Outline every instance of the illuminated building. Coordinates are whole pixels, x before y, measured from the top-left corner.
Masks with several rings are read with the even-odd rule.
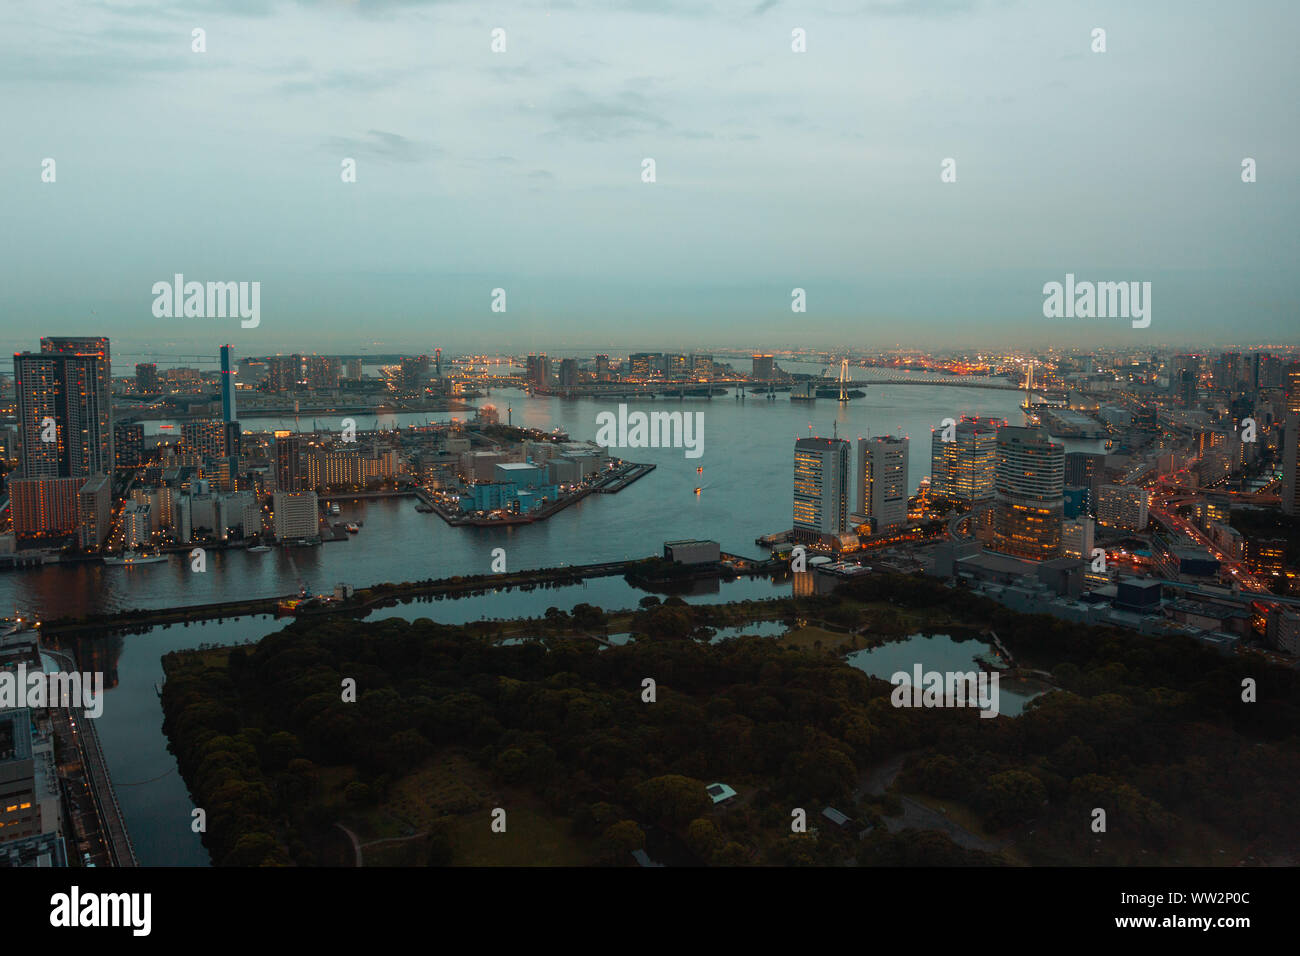
[[[958,500],[974,507],[991,503],[994,497],[997,459],[997,430],[1006,423],[999,419],[965,416],[954,427],[951,442],[943,442],[944,430],[936,430],[932,434],[930,493]]]
[[[1046,429],[1005,426],[997,432],[997,459],[992,549],[1001,553],[1036,561],[1052,560],[1060,556],[1064,505],[1064,446],[1051,441]]]
[[[830,545],[830,540],[847,532],[850,459],[848,440],[813,437],[796,439],[794,456],[793,537],[794,542]]]
[[[1140,532],[1146,528],[1148,521],[1148,506],[1149,496],[1146,489],[1136,486],[1105,484],[1100,486],[1096,514],[1098,524],[1107,527]]]
[[[858,512],[868,517],[874,535],[902,527],[907,522],[908,488],[908,463],[909,439],[889,436],[874,438],[859,438],[858,443],[859,469],[857,475]]]

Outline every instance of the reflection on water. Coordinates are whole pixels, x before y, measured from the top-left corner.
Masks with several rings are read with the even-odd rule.
[[[902,672],[911,675],[919,662],[922,671],[955,672],[968,672],[974,670],[988,670],[985,666],[977,662],[976,657],[992,657],[993,646],[974,639],[956,640],[948,634],[927,635],[916,633],[902,640],[886,643],[878,647],[850,652],[846,657],[847,662],[873,677],[889,681],[894,673]],[[1022,693],[1008,689],[999,681],[999,710],[1002,715],[1016,716],[1022,713],[1026,704],[1042,692]]]

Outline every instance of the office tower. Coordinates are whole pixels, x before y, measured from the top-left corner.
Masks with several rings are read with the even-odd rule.
[[[145,394],[153,394],[159,392],[159,381],[156,363],[138,363],[135,367],[136,388],[138,392]]]
[[[909,439],[888,436],[873,438],[859,438],[858,443],[859,464],[857,496],[858,512],[869,518],[873,534],[900,528],[906,524],[908,512],[908,463]]]
[[[1199,373],[1200,356],[1189,354],[1174,355],[1170,365],[1169,388],[1176,401],[1183,406],[1191,406],[1195,404]]]
[[[663,357],[661,353],[634,353],[629,356],[629,366],[631,375],[635,377],[644,378],[651,376],[661,370]]]
[[[571,388],[577,385],[577,361],[573,358],[563,358],[560,364],[560,386],[563,388]]]
[[[228,423],[236,421],[235,404],[235,371],[232,361],[232,345],[223,345],[220,349],[220,359],[222,420]]]
[[[832,539],[846,532],[848,523],[850,452],[848,440],[814,437],[796,439],[794,458],[793,537],[796,542],[830,545]]]
[[[442,379],[442,364],[441,362],[442,352],[441,348],[435,348],[434,365],[434,374],[435,378]]]
[[[753,364],[751,378],[756,381],[769,381],[774,378],[775,367],[774,356],[769,354],[753,354],[752,359]]]
[[[1300,362],[1293,362],[1288,365],[1283,378],[1282,386],[1284,391],[1286,414],[1300,414]]]
[[[1001,553],[1032,560],[1049,560],[1060,556],[1064,505],[1064,446],[1052,442],[1046,428],[1005,426],[997,432],[997,459],[992,549]]]
[[[697,378],[702,377],[708,377],[712,375],[713,365],[713,358],[712,354],[700,353],[693,353],[690,358],[690,368],[692,376]]]
[[[303,440],[299,435],[276,436],[275,442],[276,462],[276,489],[287,492],[297,492],[303,490],[304,483]]]
[[[1298,450],[1300,443],[1300,413],[1290,413],[1282,433],[1282,442],[1281,455],[1283,466],[1283,474],[1281,498],[1281,507],[1283,512],[1289,515],[1300,515],[1300,482],[1297,478]]]
[[[347,362],[347,378],[351,380],[358,381],[362,378],[362,360],[359,358],[350,358]]]
[[[1261,389],[1276,388],[1281,386],[1284,372],[1284,366],[1282,361],[1279,357],[1266,353],[1257,353],[1255,359],[1255,389]]]
[[[686,375],[689,369],[687,356],[683,354],[669,353],[664,355],[663,362],[663,369],[665,374],[671,377],[680,377]]]
[[[997,431],[1006,423],[999,419],[965,416],[952,429],[952,442],[943,441],[945,429],[932,432],[931,476],[931,495],[940,495],[960,501],[972,507],[991,503],[994,496],[995,486]]]
[[[597,354],[594,358],[595,374],[598,381],[605,381],[609,379],[609,356],[606,354]]]
[[[1104,478],[1105,468],[1105,454],[1072,452],[1065,455],[1064,485],[1072,487],[1080,487],[1086,489],[1084,508],[1086,512],[1095,516],[1097,508],[1098,494]]]
[[[1148,494],[1147,489],[1137,486],[1105,484],[1100,486],[1096,515],[1098,524],[1108,527],[1134,531],[1141,531],[1146,528],[1148,521]]]
[[[215,459],[227,456],[226,439],[226,422],[211,419],[182,424],[182,448],[198,455],[200,459]]]
[[[132,468],[141,465],[144,459],[144,428],[142,424],[136,423],[115,423],[114,428],[114,438],[116,461],[118,467]]]

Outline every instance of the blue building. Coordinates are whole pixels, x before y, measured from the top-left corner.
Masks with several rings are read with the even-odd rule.
[[[234,370],[232,356],[232,345],[223,345],[220,350],[221,390],[222,416],[224,422],[230,423],[235,421]]]

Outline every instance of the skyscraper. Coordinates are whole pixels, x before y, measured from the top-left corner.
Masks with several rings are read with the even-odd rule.
[[[108,374],[108,340],[102,340],[102,350],[82,351],[74,346],[92,341],[80,339],[43,339],[41,353],[17,353],[14,359],[20,469],[24,478],[87,477],[95,473],[110,473],[114,466],[111,402]]]
[[[1051,441],[1046,428],[1006,426],[998,430],[994,519],[992,549],[1003,553],[1032,560],[1049,560],[1060,556],[1062,527],[1064,512],[1064,446]]]
[[[156,363],[137,363],[135,367],[136,387],[138,392],[146,394],[154,394],[160,389]]]
[[[952,429],[952,441],[944,441],[944,429],[932,432],[931,479],[931,493],[959,500],[973,507],[990,503],[994,496],[995,485],[997,430],[1006,423],[999,419],[965,416]]]
[[[1086,489],[1085,510],[1090,514],[1096,516],[1100,488],[1104,479],[1105,454],[1072,452],[1065,455],[1064,485],[1070,487],[1079,487]]]
[[[1292,413],[1287,416],[1286,424],[1282,432],[1282,444],[1281,453],[1283,468],[1281,503],[1282,511],[1289,515],[1300,515],[1300,481],[1297,476],[1298,459],[1300,454],[1300,414]]]
[[[796,439],[794,458],[793,537],[796,542],[831,546],[833,539],[846,532],[848,523],[850,452],[848,440],[814,437]]]
[[[768,381],[773,379],[775,366],[774,356],[770,354],[753,354],[752,359],[753,364],[751,378],[755,381]]]
[[[221,390],[222,416],[223,422],[229,423],[236,420],[235,405],[235,371],[232,360],[232,345],[223,345],[220,350]]]
[[[275,443],[276,461],[276,488],[281,491],[296,492],[303,490],[304,486],[303,438],[298,435],[284,435],[276,437]]]
[[[857,476],[858,512],[869,517],[873,534],[901,527],[906,523],[908,511],[908,463],[909,439],[889,436],[874,438],[859,438],[858,443],[859,466]]]

